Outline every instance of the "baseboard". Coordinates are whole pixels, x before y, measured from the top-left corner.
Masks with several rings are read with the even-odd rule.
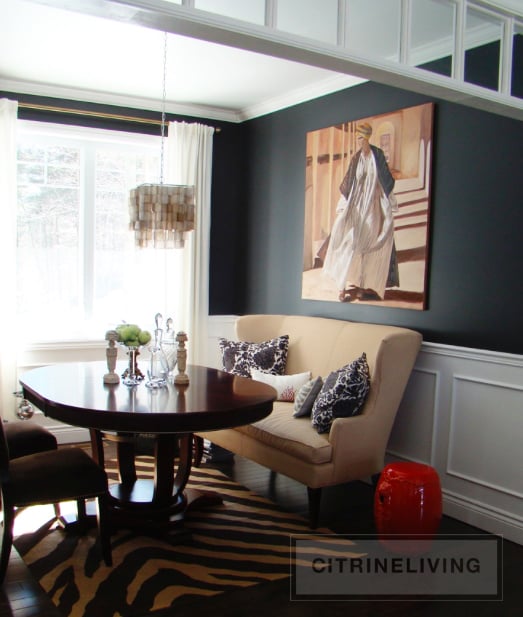
[[[478,528],[503,537],[518,544],[523,545],[523,528],[521,520],[512,516],[510,512],[504,512],[494,508],[485,507],[485,504],[468,499],[464,499],[461,495],[453,494],[443,490],[443,510],[444,514]]]
[[[59,444],[84,443],[90,441],[90,434],[88,429],[84,428],[76,427],[65,425],[51,425],[53,426],[45,425],[56,437]]]

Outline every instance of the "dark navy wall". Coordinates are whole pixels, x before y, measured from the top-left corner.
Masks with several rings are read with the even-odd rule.
[[[523,312],[522,255],[523,201],[521,188],[523,169],[523,124],[518,121],[374,83],[368,83],[250,121],[246,125],[248,144],[248,206],[245,297],[242,312],[300,314],[407,326],[421,331],[427,341],[514,353],[523,353],[522,318]],[[433,179],[427,310],[421,311],[301,299],[301,280],[304,216],[305,172],[305,141],[307,131],[431,101],[435,102]]]
[[[209,305],[211,314],[237,314],[242,312],[245,300],[244,287],[246,276],[246,262],[245,257],[249,240],[245,233],[248,211],[246,201],[246,185],[248,162],[246,155],[245,128],[242,124],[228,124],[223,126],[222,132],[214,136],[213,144],[213,168],[211,201],[212,205]]]

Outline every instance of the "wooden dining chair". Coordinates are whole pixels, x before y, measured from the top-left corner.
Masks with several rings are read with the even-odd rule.
[[[17,509],[40,504],[54,504],[64,501],[76,500],[78,508],[78,527],[86,522],[85,499],[97,498],[97,515],[100,541],[103,559],[108,566],[112,565],[112,560],[108,506],[108,482],[106,474],[83,449],[75,447],[68,447],[31,454],[14,459],[10,459],[3,423],[0,421],[0,486],[3,514],[3,524],[2,543],[0,553],[0,585],[3,581],[6,573],[13,541],[14,520]]]
[[[56,438],[49,430],[33,421],[28,420],[7,422],[3,424],[10,460],[31,454],[57,449],[57,442]]]
[[[25,420],[21,421],[3,422],[4,430],[7,443],[9,459],[11,460],[19,457],[46,451],[56,450],[58,446],[56,437],[47,429],[33,421]],[[54,504],[55,519],[61,521],[61,514],[60,503]]]

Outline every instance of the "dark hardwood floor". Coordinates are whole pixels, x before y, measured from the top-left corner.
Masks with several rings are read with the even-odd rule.
[[[334,616],[343,615],[393,617],[460,617],[465,614],[472,614],[476,617],[520,617],[523,613],[523,546],[504,540],[503,545],[503,576],[504,598],[502,602],[397,601],[391,602],[337,601],[331,602],[289,601],[289,580],[277,583],[263,584],[240,591],[235,591],[233,600],[227,593],[208,600],[212,617],[264,617],[268,615],[291,617],[317,617],[318,613]],[[320,524],[328,527],[337,533],[363,534],[374,533],[373,510],[373,488],[362,481],[323,490]],[[0,591],[0,617],[61,617],[52,603],[42,591],[15,550],[13,549],[6,579]],[[271,499],[290,511],[307,516],[307,493],[305,487],[281,475],[274,476],[268,470],[240,457],[235,457],[234,464],[217,464],[213,465],[238,482],[259,494]],[[440,533],[482,533],[477,529],[449,517],[443,517]],[[154,614],[163,617],[174,614],[172,610]],[[185,613],[176,612],[176,617],[183,617]]]

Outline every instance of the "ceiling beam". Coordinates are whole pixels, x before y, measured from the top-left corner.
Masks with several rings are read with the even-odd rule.
[[[290,34],[277,30],[174,4],[165,0],[76,0],[72,3],[68,0],[30,0],[35,3],[106,18],[242,49],[309,65],[416,92],[516,119],[523,120],[523,100],[458,80],[394,62],[357,55],[341,47]]]

